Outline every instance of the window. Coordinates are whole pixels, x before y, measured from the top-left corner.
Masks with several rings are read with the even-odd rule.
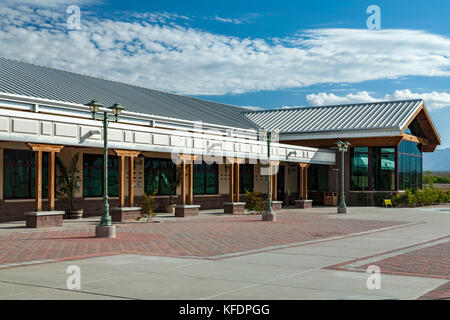
[[[239,192],[240,194],[244,194],[246,190],[252,192],[254,187],[253,174],[254,167],[253,164],[243,164],[239,166]]]
[[[4,195],[4,199],[29,199],[35,197],[35,157],[34,152],[27,150],[16,150],[4,149],[4,173],[3,177]],[[42,197],[46,198],[48,194],[48,154],[43,152],[42,185]]]
[[[376,147],[371,149],[372,155],[371,153],[372,162],[371,167],[372,171],[371,180],[371,190],[384,191],[395,191],[395,176],[396,172],[395,163],[395,148],[382,148]]]
[[[103,155],[83,154],[83,197],[99,197],[103,196]],[[118,196],[119,180],[119,157],[115,156],[108,156],[108,196]]]
[[[369,160],[368,162],[369,147],[356,147],[351,149],[351,190],[368,190],[369,186],[368,181],[368,175],[369,173],[368,168]]]
[[[329,189],[329,167],[324,165],[311,164],[308,169],[308,190],[321,191],[328,191]]]
[[[176,171],[176,165],[169,159],[161,159],[145,158],[144,171],[144,190],[146,194],[153,194],[156,190],[156,195],[169,195],[169,191],[164,181],[165,177],[170,180],[175,179]]]
[[[422,187],[422,153],[421,146],[413,142],[403,140],[399,146],[399,189],[403,190],[408,189],[417,189]]]
[[[194,190],[194,194],[218,194],[218,166],[216,163],[212,164],[207,164],[203,162],[202,164],[194,164],[194,173],[193,178]]]

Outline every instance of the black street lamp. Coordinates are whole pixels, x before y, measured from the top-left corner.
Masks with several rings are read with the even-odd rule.
[[[265,212],[262,215],[262,220],[265,221],[276,221],[276,215],[272,208],[272,203],[271,199],[272,195],[271,189],[272,179],[272,168],[270,158],[270,146],[272,137],[272,133],[269,131],[267,131],[267,148],[268,170],[268,180],[267,178],[268,183],[267,188],[268,188],[267,197],[267,204]]]
[[[117,103],[109,108],[113,114],[109,114],[108,111],[104,111],[102,115],[97,113],[104,105],[94,99],[86,105],[88,105],[92,114],[92,119],[103,121],[104,158],[103,159],[103,212],[100,223],[96,228],[96,237],[115,238],[116,231],[114,226],[112,225],[112,221],[109,213],[108,192],[108,134],[107,130],[109,121],[118,122],[121,111],[125,109],[124,107]]]
[[[347,213],[347,209],[345,201],[345,178],[344,169],[345,165],[344,163],[345,155],[344,155],[350,145],[350,143],[345,141],[338,140],[338,141],[334,143],[337,145],[339,151],[341,151],[341,184],[340,197],[340,201],[339,205],[337,209],[337,213]]]

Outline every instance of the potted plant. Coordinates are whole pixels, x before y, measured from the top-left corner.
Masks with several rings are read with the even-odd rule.
[[[180,185],[181,181],[181,172],[182,171],[177,168],[174,173],[171,169],[171,168],[167,166],[163,168],[162,169],[162,180],[169,193],[169,202],[165,207],[165,212],[169,213],[173,213],[175,205],[173,201],[173,198],[176,193],[177,187]]]
[[[79,172],[77,165],[79,158],[79,153],[76,153],[72,158],[68,167],[66,167],[62,161],[56,156],[56,163],[58,168],[59,174],[56,179],[56,191],[58,196],[69,200],[70,206],[66,211],[66,215],[68,219],[81,219],[83,215],[83,209],[75,209],[75,193],[81,188],[77,184],[77,176]]]

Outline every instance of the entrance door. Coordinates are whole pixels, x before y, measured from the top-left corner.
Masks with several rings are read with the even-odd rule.
[[[277,200],[280,201],[284,201],[285,193],[285,166],[283,165],[279,165],[279,168],[277,176]]]

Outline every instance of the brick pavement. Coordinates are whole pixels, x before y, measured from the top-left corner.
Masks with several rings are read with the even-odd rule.
[[[94,226],[90,225],[74,228],[67,228],[57,231],[38,231],[0,235],[0,267],[7,267],[7,264],[44,260],[62,261],[95,256],[128,253],[184,257],[210,258],[220,255],[237,253],[252,250],[262,250],[272,246],[292,244],[313,240],[324,240],[331,237],[350,235],[354,233],[367,231],[404,224],[404,222],[364,220],[358,219],[331,219],[322,214],[293,213],[279,213],[277,222],[262,222],[260,216],[223,216],[203,219],[201,218],[171,221],[167,220],[162,223],[133,223],[117,225],[117,239],[102,239],[94,237]]]

